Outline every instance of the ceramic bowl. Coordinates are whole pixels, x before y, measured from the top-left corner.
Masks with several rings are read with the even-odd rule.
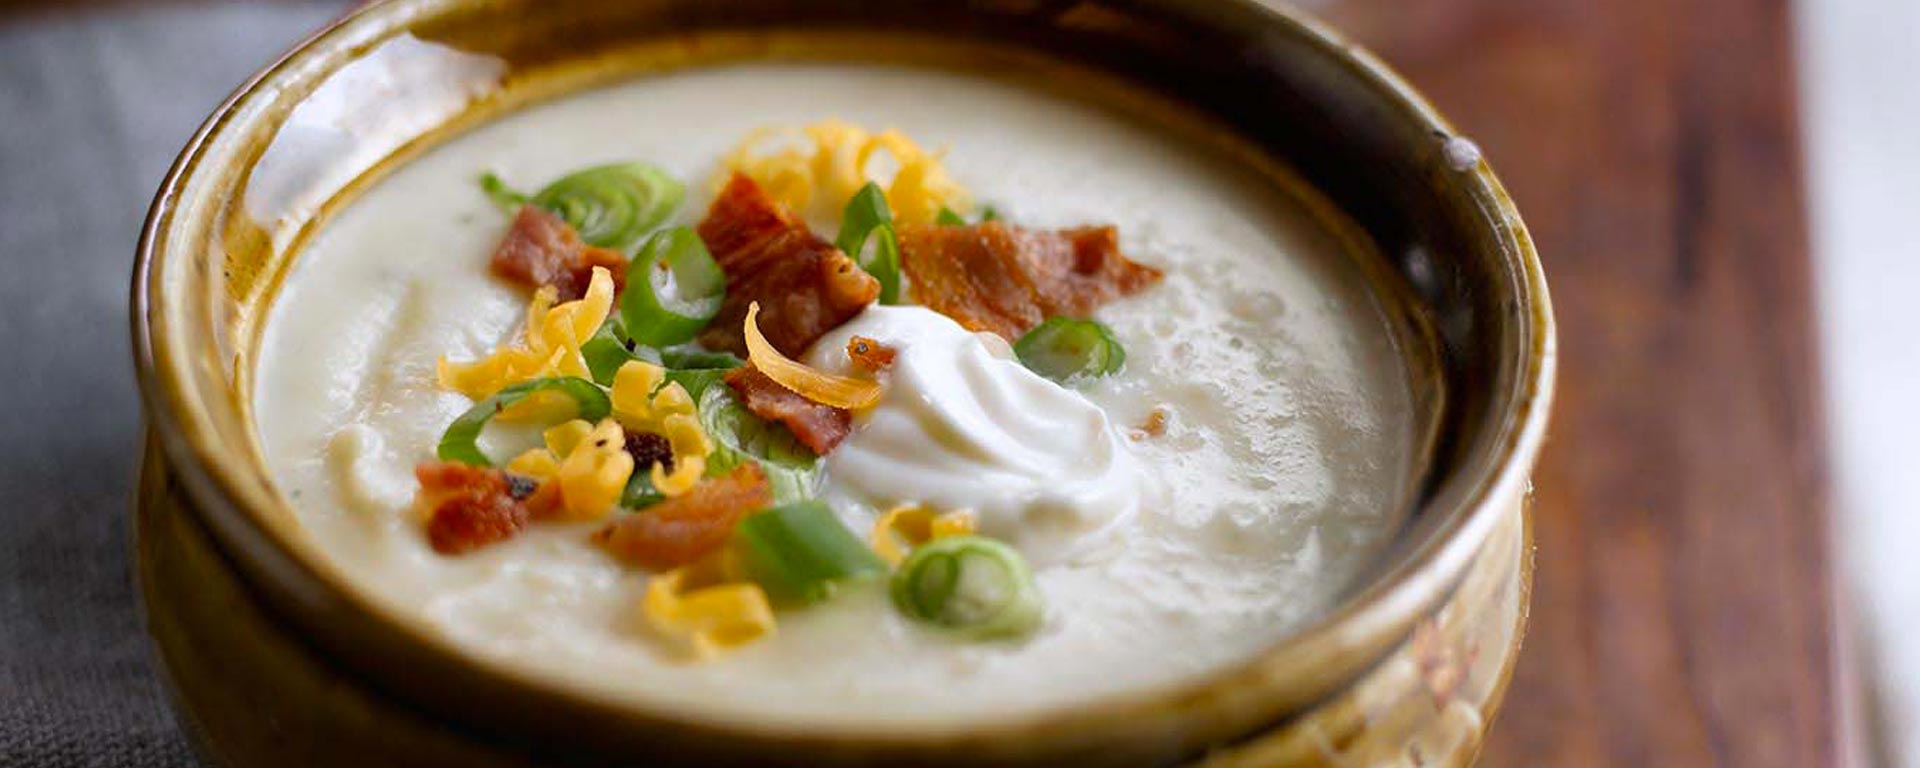
[[[244,85],[193,137],[159,191],[140,245],[133,292],[134,349],[152,435],[138,508],[139,573],[151,632],[183,719],[210,760],[224,765],[999,764],[1449,765],[1470,761],[1496,708],[1522,632],[1531,550],[1524,505],[1528,474],[1543,435],[1554,365],[1551,312],[1541,269],[1517,212],[1479,152],[1382,64],[1305,15],[1244,0],[975,0],[971,2],[824,0],[397,0],[367,7],[325,29]],[[1163,688],[975,727],[847,733],[716,722],[604,702],[468,656],[353,590],[303,532],[263,464],[251,410],[252,367],[262,319],[305,236],[387,170],[464,129],[523,105],[613,81],[735,61],[828,59],[1013,71],[1117,87],[1140,108],[1224,133],[1253,157],[1311,188],[1360,227],[1382,255],[1371,268],[1385,304],[1432,338],[1411,360],[1431,442],[1410,521],[1332,612],[1253,659]]]

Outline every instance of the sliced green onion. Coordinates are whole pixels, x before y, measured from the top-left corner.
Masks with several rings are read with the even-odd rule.
[[[666,382],[680,383],[693,401],[698,404],[706,391],[722,381],[727,369],[697,368],[695,369],[669,369],[665,375]]]
[[[575,401],[577,418],[597,422],[611,412],[611,401],[604,389],[588,380],[574,377],[532,379],[509,386],[476,404],[452,422],[443,435],[436,451],[440,459],[480,466],[490,466],[492,461],[478,448],[477,441],[487,423],[500,412],[535,393],[548,391],[560,393]]]
[[[1125,351],[1106,326],[1094,320],[1054,316],[1023,335],[1014,345],[1014,351],[1021,362],[1036,373],[1063,384],[1109,375],[1120,370],[1125,363]]]
[[[819,458],[798,441],[784,425],[764,420],[750,412],[733,394],[729,387],[708,385],[699,395],[698,410],[702,424],[716,445],[708,457],[707,476],[720,476],[747,462],[757,462],[766,474],[775,504],[787,504],[811,498],[816,491],[821,472]]]
[[[610,387],[619,368],[627,362],[640,361],[661,364],[660,353],[649,347],[640,345],[627,338],[622,321],[618,315],[611,315],[600,329],[581,346],[581,352],[595,382]]]
[[[633,510],[641,510],[665,500],[666,496],[658,491],[652,484],[650,467],[640,467],[636,466],[624,489],[619,503],[621,507]]]
[[[710,352],[687,347],[660,349],[662,364],[671,369],[688,370],[703,370],[707,369],[726,370],[744,365],[745,361],[735,355],[725,352]]]
[[[878,280],[881,287],[879,302],[883,304],[899,304],[901,286],[899,250],[891,213],[883,193],[877,184],[869,182],[850,199],[844,210],[840,228],[835,244],[843,252],[854,259],[862,268]],[[878,237],[870,256],[866,249],[868,240],[877,233]]]
[[[967,226],[968,222],[959,214],[950,208],[943,206],[936,216],[936,224],[943,226]],[[984,223],[990,221],[995,221],[1000,218],[996,210],[991,206],[984,206],[981,211],[980,217],[977,223]]]
[[[683,202],[685,190],[681,182],[655,166],[640,161],[593,167],[569,174],[547,185],[528,201],[561,217],[589,244],[622,251],[629,251],[650,231],[661,224]]]
[[[580,347],[594,382],[610,387],[619,367],[630,361],[648,362],[668,369],[668,379],[681,382],[696,400],[710,379],[715,380],[728,370],[744,365],[745,361],[729,353],[704,351],[684,346],[661,350],[641,344],[628,337],[622,317],[617,313],[610,316],[600,329]]]
[[[823,602],[849,581],[879,577],[886,573],[887,565],[863,542],[851,533],[823,501],[805,501],[769,509],[749,516],[740,522],[734,532],[748,577],[760,585],[774,602],[791,606]]]
[[[482,190],[495,205],[511,215],[515,213],[530,200],[528,196],[508,186],[499,176],[492,172],[486,172],[481,175],[479,182]]]
[[[657,233],[646,242],[629,266],[620,311],[630,340],[647,346],[664,347],[689,341],[708,325],[720,309],[726,293],[726,277],[696,233],[688,227],[678,227]]]
[[[891,593],[897,608],[910,618],[977,639],[1015,637],[1028,634],[1039,626],[1042,618],[1042,599],[1029,568],[1018,552],[999,542],[978,536],[964,535],[939,538],[915,548],[892,578]]]

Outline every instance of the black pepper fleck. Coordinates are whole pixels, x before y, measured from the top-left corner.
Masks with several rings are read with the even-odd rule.
[[[523,500],[529,497],[537,490],[539,481],[534,478],[513,473],[505,473],[509,495],[516,500]]]

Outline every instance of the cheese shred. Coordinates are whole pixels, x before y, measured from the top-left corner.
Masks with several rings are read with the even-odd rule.
[[[868,408],[879,402],[885,389],[878,381],[833,375],[812,368],[784,356],[766,339],[757,326],[759,303],[755,301],[749,305],[743,328],[750,363],[762,373],[783,387],[817,403],[850,410]]]
[[[876,553],[890,564],[897,566],[905,559],[911,549],[933,540],[949,536],[974,534],[978,526],[977,516],[968,510],[958,510],[944,514],[924,505],[902,504],[891,509],[877,519],[870,535],[870,544]]]
[[[970,194],[944,171],[942,152],[929,152],[901,132],[890,129],[876,133],[844,121],[831,119],[799,127],[766,127],[753,132],[723,160],[727,171],[745,173],[777,200],[810,219],[836,218],[847,201],[869,181],[881,184],[889,207],[898,221],[915,224],[932,224],[943,208],[963,213],[973,208]],[[883,176],[888,164],[894,166],[891,178]]]
[[[699,561],[650,578],[641,609],[652,629],[684,645],[694,661],[707,661],[773,634],[777,625],[771,604],[763,588],[747,580],[732,548],[725,548]]]
[[[441,357],[436,368],[439,385],[479,401],[510,385],[537,378],[567,376],[590,378],[591,374],[580,347],[597,332],[613,308],[615,289],[611,273],[603,267],[594,267],[586,294],[580,299],[556,305],[554,288],[542,287],[529,305],[523,339],[505,345],[478,361],[455,363]],[[507,420],[535,418],[551,410],[551,403],[538,397],[530,397],[497,417]]]

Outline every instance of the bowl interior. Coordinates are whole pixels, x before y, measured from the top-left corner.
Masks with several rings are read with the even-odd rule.
[[[742,754],[737,729],[600,706],[463,659],[354,595],[305,537],[265,471],[251,421],[251,355],[275,288],[308,233],[391,166],[500,111],[616,78],[719,61],[824,57],[985,67],[1056,67],[1118,78],[1225,129],[1252,151],[1290,169],[1361,227],[1386,257],[1380,281],[1410,326],[1433,329],[1434,353],[1419,393],[1432,417],[1432,442],[1410,524],[1334,613],[1253,663],[1184,688],[986,730],[839,739],[766,728],[748,740],[862,754],[931,755],[960,746],[1020,760],[1099,754],[1181,754],[1287,715],[1366,667],[1450,588],[1496,519],[1487,498],[1522,481],[1540,430],[1551,371],[1551,333],[1545,290],[1524,229],[1488,167],[1419,98],[1377,64],[1308,20],[1246,3],[1184,4],[1150,1],[936,3],[932,2],[581,2],[402,0],[369,8],[322,33],[239,92],[191,143],[155,201],[135,285],[135,325],[143,389],[166,450],[225,548],[290,622],[309,630],[317,646],[403,698],[515,741],[562,735],[608,751],[660,749],[662,732],[689,754]]]

